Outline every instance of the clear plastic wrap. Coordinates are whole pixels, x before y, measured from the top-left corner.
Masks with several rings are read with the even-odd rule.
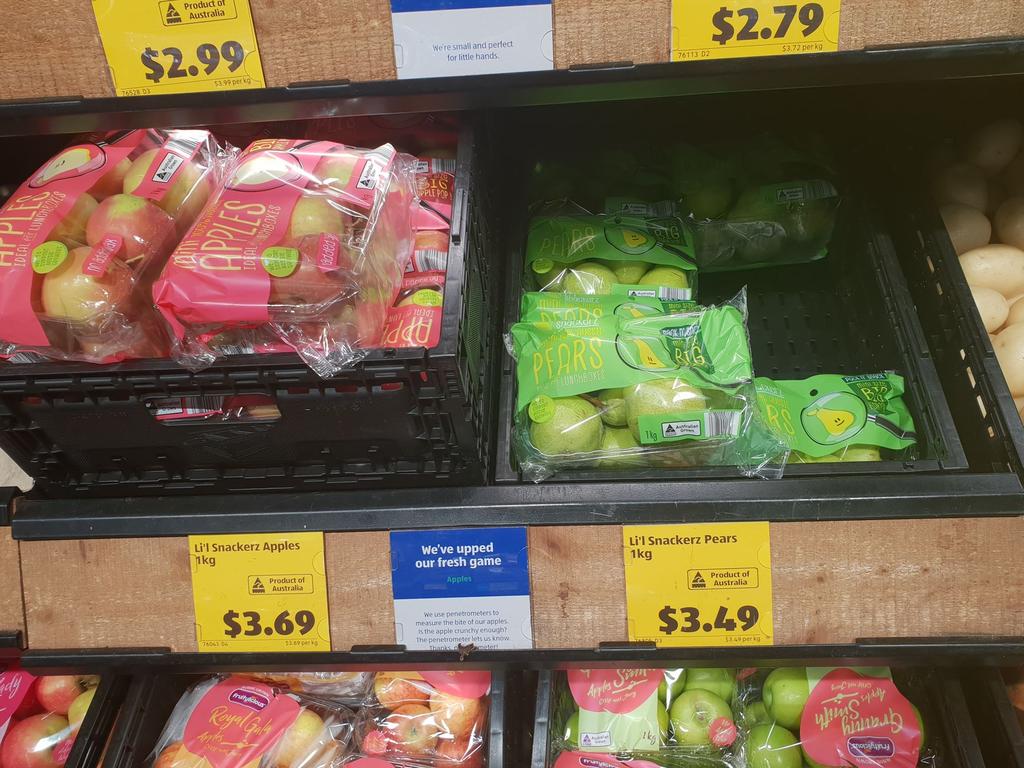
[[[207,131],[198,130],[138,130],[87,137],[52,158],[16,191],[0,211],[0,355],[106,363],[129,358],[167,355],[167,336],[151,304],[151,286],[172,249],[196,218],[229,166],[234,152],[221,148]]]
[[[398,768],[481,768],[485,763],[485,744],[489,705],[490,673],[486,671],[425,671],[421,672],[377,672],[374,681],[374,698],[370,706],[363,711],[358,752],[365,760],[378,759]]]
[[[186,691],[178,701],[146,763],[146,768],[299,768],[332,768],[341,764],[350,753],[355,722],[354,712],[338,703],[301,694],[285,693],[266,684],[239,677],[216,676],[201,681]]]
[[[536,301],[541,320],[512,325],[509,347],[517,361],[517,400],[513,438],[521,472],[536,482],[563,468],[591,467],[600,469],[675,468],[734,465],[744,476],[781,478],[788,449],[762,422],[756,401],[746,316],[745,291],[726,304],[675,312],[660,311],[658,300],[604,297],[585,307],[586,297],[567,296],[565,301],[571,316],[559,318],[553,307]],[[524,317],[536,317],[531,294],[524,299]]]
[[[347,703],[359,704],[365,701],[370,693],[374,676],[372,672],[354,671],[336,671],[334,672],[255,672],[237,673],[240,677],[246,677],[268,683],[295,692],[304,693]]]
[[[902,397],[904,390],[904,378],[892,372],[849,376],[823,374],[796,381],[777,381],[760,377],[755,380],[759,408],[765,424],[791,448],[790,461],[796,463],[864,462],[913,459],[916,452],[917,442],[913,419]]]
[[[153,289],[154,301],[171,329],[174,358],[193,370],[212,364],[224,347],[218,342],[233,333],[250,331],[275,338],[283,349],[294,349],[312,369],[325,378],[358,361],[381,340],[387,311],[392,305],[413,247],[413,218],[418,202],[415,190],[415,160],[386,145],[368,151],[330,142],[269,139],[254,142],[245,150],[226,184],[213,197],[194,228],[176,249]]]
[[[917,707],[899,690],[887,668],[803,668],[753,669],[695,668],[691,669],[624,669],[576,670],[557,676],[552,696],[548,764],[556,768],[800,768],[941,768],[942,762],[928,739],[928,729]]]
[[[77,675],[65,675],[37,677],[20,670],[0,671],[0,764],[5,768],[58,768],[66,762],[78,732],[95,695],[99,680],[97,676]]]

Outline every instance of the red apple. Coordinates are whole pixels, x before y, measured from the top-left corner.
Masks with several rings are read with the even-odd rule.
[[[396,751],[414,755],[424,754],[433,750],[438,740],[439,730],[435,718],[429,708],[419,704],[406,704],[395,709],[385,720],[383,726],[390,734],[390,741]]]
[[[39,678],[31,678],[28,684],[28,688],[18,708],[12,713],[11,718],[14,720],[20,720],[30,715],[42,712],[43,709],[39,702],[36,692],[36,686]]]
[[[132,262],[140,257],[157,255],[169,246],[174,229],[174,221],[170,216],[150,201],[129,194],[118,194],[105,199],[98,207],[89,220],[86,232],[87,243],[94,247],[110,234],[123,238],[126,262]]]
[[[458,697],[435,689],[430,699],[430,710],[436,714],[438,724],[443,730],[458,737],[465,736],[469,734],[482,708],[480,699]]]
[[[40,704],[48,711],[63,715],[67,715],[71,706],[83,691],[78,676],[70,675],[61,675],[57,676],[44,676],[39,678],[36,691]],[[64,267],[72,259],[68,258],[55,272]],[[44,302],[46,288],[44,283]],[[85,277],[83,274],[78,277]]]
[[[378,728],[368,732],[363,738],[361,750],[366,756],[378,756],[386,754],[390,747],[390,734],[384,729]]]
[[[439,741],[436,750],[439,766],[446,768],[480,768],[483,764],[483,748],[480,742],[472,742],[468,739],[448,739]]]
[[[152,201],[180,223],[191,224],[208,200],[212,189],[212,179],[205,169],[191,161],[187,161],[177,169],[173,180],[160,199]],[[158,148],[149,150],[141,155],[133,162],[124,179],[123,192],[131,195],[148,176],[154,159],[161,150]]]
[[[63,742],[70,733],[68,720],[61,715],[50,713],[33,715],[13,724],[9,729],[0,747],[0,763],[5,768],[58,768],[61,764],[54,757],[55,748]]]
[[[117,258],[112,259],[103,275],[97,277],[83,272],[83,267],[90,255],[91,248],[84,246],[72,250],[58,267],[45,275],[42,285],[41,298],[44,312],[49,318],[74,323],[92,323],[121,308],[128,300],[132,285],[132,274],[130,269]],[[50,692],[57,683],[51,682],[44,684],[46,680],[71,680],[74,687],[66,686],[63,714],[81,691],[75,676],[59,676],[55,678],[41,678],[37,684],[37,694],[44,707],[51,711],[60,711],[50,706]]]
[[[276,277],[271,274],[271,287],[269,301],[270,305],[308,309],[342,297],[354,291],[344,272],[335,270],[325,271],[320,268],[320,237],[309,236],[302,239],[298,244],[299,260],[295,269],[285,277]],[[343,259],[346,252],[342,247],[339,256]]]
[[[374,679],[374,691],[378,701],[384,707],[390,710],[394,710],[405,704],[415,704],[426,705],[429,700],[433,688],[422,679],[417,673],[397,672],[378,672]]]
[[[102,200],[112,195],[122,192],[125,175],[133,163],[126,157],[109,168],[94,184],[89,193],[98,200]]]
[[[87,224],[98,206],[96,199],[84,192],[75,202],[70,210],[59,224],[54,227],[49,234],[48,239],[62,242],[68,245],[81,245],[86,243],[87,229]]]
[[[298,240],[308,235],[317,235],[325,233],[337,235],[343,243],[347,241],[346,234],[345,217],[338,203],[325,196],[307,194],[300,198],[293,209],[286,239],[293,240]]]

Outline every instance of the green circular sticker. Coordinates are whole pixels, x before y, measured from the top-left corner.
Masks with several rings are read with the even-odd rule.
[[[438,307],[442,305],[443,297],[439,291],[431,289],[420,289],[410,296],[413,303],[422,307]]]
[[[555,405],[553,399],[546,395],[538,395],[528,404],[528,414],[531,420],[535,423],[544,423],[550,420],[554,416]]]
[[[299,257],[299,251],[294,248],[280,247],[276,246],[264,250],[261,259],[264,268],[270,275],[281,278],[289,276],[297,268]]]
[[[545,258],[541,258],[532,262],[531,267],[534,272],[539,275],[545,275],[553,269],[554,263],[551,259]]]
[[[808,436],[817,443],[824,445],[834,445],[851,439],[866,425],[867,411],[864,402],[854,394],[849,392],[831,392],[820,397],[801,412],[801,423]]]
[[[38,274],[46,274],[52,272],[64,262],[68,255],[68,249],[63,243],[56,241],[48,241],[33,249],[31,258],[32,270]]]

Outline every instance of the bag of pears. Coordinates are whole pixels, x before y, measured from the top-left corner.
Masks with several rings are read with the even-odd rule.
[[[696,272],[692,239],[688,225],[680,218],[672,216],[660,218],[624,215],[593,215],[578,209],[564,209],[536,216],[530,222],[525,259],[525,282],[527,290],[581,294],[650,297],[668,300],[688,300],[696,297]]]
[[[638,301],[616,303],[612,296],[571,320],[539,319],[513,324],[510,333],[511,350],[515,358],[518,386],[514,430],[516,453],[523,476],[537,482],[564,468],[634,469],[647,467],[680,468],[707,466],[736,466],[745,476],[780,477],[788,448],[763,425],[756,407],[750,348],[746,327],[746,298],[742,292],[729,303],[687,311],[646,313],[658,307]],[[537,317],[528,299],[523,317]]]
[[[590,324],[609,314],[625,318],[636,318],[675,312],[695,311],[699,306],[693,301],[669,301],[643,296],[632,297],[607,294],[577,294],[550,292],[526,292],[521,299],[520,321],[559,324]]]
[[[759,377],[755,381],[758,403],[764,423],[791,448],[790,461],[795,463],[868,462],[914,458],[917,441],[912,417],[902,397],[905,390],[903,377],[892,372],[850,376],[823,374],[801,380],[779,381]]]

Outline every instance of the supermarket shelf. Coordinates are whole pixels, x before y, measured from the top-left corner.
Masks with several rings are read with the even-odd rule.
[[[287,120],[333,116],[472,109],[651,98],[745,91],[875,84],[980,77],[1024,73],[1024,39],[1003,39],[870,49],[835,53],[697,62],[641,64],[618,62],[534,73],[393,81],[292,83],[289,87],[217,93],[121,98],[71,98],[0,102],[0,136],[59,133],[128,127]]]
[[[273,532],[302,530],[353,531],[511,525],[559,525],[698,522],[745,519],[776,521],[913,518],[955,515],[960,517],[1021,514],[1021,484],[1016,475],[995,473],[934,476],[830,476],[800,483],[804,496],[797,498],[785,481],[729,481],[560,484],[556,483],[435,489],[223,495],[121,499],[38,499],[28,496],[15,499],[14,538],[21,540],[171,536],[228,533],[244,531]],[[950,497],[957,496],[955,509],[950,506]]]

